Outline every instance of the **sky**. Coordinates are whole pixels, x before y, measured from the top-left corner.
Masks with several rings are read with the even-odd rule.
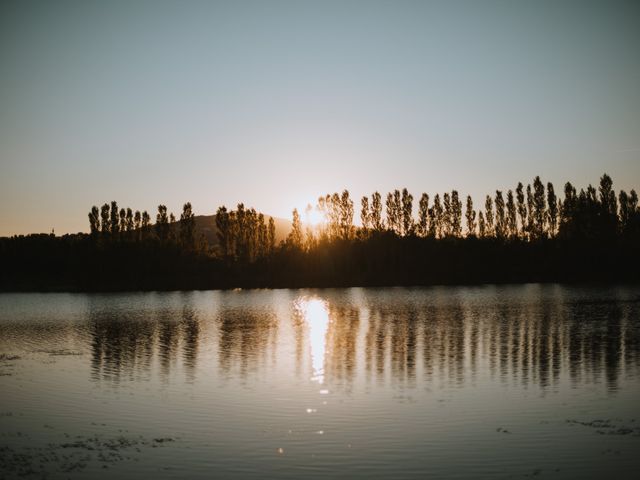
[[[603,172],[611,174],[616,189],[640,189],[640,1],[384,1],[117,1],[5,1],[0,2],[0,235],[87,231],[90,206],[116,200],[120,206],[154,212],[161,202],[178,215],[184,202],[191,201],[196,214],[213,214],[220,205],[231,207],[240,202],[271,215],[290,218],[293,207],[301,208],[326,193],[348,189],[358,204],[361,195],[407,187],[415,196],[457,189],[461,195],[471,194],[478,206],[486,194],[532,181],[535,175],[552,182],[559,193],[567,180],[579,187],[597,183]]]

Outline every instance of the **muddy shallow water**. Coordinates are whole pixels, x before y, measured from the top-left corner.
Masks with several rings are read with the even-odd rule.
[[[640,287],[573,287],[554,285],[360,289],[218,291],[174,293],[78,294],[0,294],[0,478],[305,478],[309,477],[374,478],[634,478],[640,469]]]

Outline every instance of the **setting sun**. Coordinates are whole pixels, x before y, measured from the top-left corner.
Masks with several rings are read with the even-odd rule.
[[[313,227],[317,227],[323,223],[324,219],[323,213],[318,210],[317,205],[311,203],[307,203],[306,206],[300,209],[301,219],[304,224],[309,225]]]

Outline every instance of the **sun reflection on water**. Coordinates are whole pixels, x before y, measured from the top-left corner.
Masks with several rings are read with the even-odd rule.
[[[326,337],[329,324],[330,321],[326,302],[317,298],[304,298],[298,302],[297,307],[302,314],[309,330],[309,337],[313,375],[310,379],[320,384],[324,384],[324,368],[326,352]]]

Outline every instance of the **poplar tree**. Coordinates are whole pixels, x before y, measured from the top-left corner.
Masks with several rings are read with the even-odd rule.
[[[490,237],[494,236],[494,224],[493,207],[493,203],[491,197],[487,194],[485,201],[485,209],[484,224],[485,222],[484,235],[482,235],[486,237]]]
[[[127,208],[126,213],[126,231],[131,233],[134,229],[134,217],[133,212],[131,208]]]
[[[329,220],[330,230],[330,238],[334,239],[340,237],[341,233],[342,202],[340,195],[336,192],[331,195],[327,195],[327,203],[329,207],[329,214],[330,222]]]
[[[353,202],[350,198],[348,190],[345,189],[342,193],[340,201],[340,224],[341,236],[344,240],[348,240],[352,237],[353,227],[353,223],[354,207]]]
[[[547,208],[548,216],[548,227],[550,237],[555,237],[557,229],[558,217],[558,204],[557,200],[552,183],[548,181],[547,186],[547,200],[548,210]]]
[[[402,197],[401,201],[402,205],[402,234],[406,236],[413,234],[414,224],[412,215],[413,197],[408,191],[406,187],[402,191]]]
[[[360,212],[362,227],[366,232],[370,227],[369,200],[367,196],[363,196],[361,200],[361,214]]]
[[[141,214],[139,210],[136,210],[134,216],[134,229],[136,233],[136,238],[139,242],[140,241],[142,236],[141,227],[142,218]]]
[[[629,207],[629,197],[625,190],[621,190],[618,197],[620,226],[623,233],[628,227],[630,218],[632,217]]]
[[[600,233],[606,237],[614,237],[618,230],[618,220],[617,213],[618,209],[616,196],[614,191],[612,188],[613,183],[611,177],[605,173],[601,178],[598,190],[599,194],[601,207],[599,226]]]
[[[617,211],[616,197],[614,192],[612,188],[613,183],[611,177],[605,173],[601,178],[598,190],[599,190],[600,202],[602,206],[603,211],[607,214],[612,215],[616,215]]]
[[[158,206],[158,212],[156,216],[156,221],[155,228],[157,237],[163,242],[167,240],[168,234],[168,226],[167,207],[162,204]]]
[[[419,236],[424,237],[428,236],[429,210],[429,195],[423,192],[419,201],[418,221],[418,225],[417,227]]]
[[[384,225],[382,219],[382,206],[381,197],[380,193],[376,191],[372,194],[371,209],[371,226],[375,231],[379,232],[384,229]]]
[[[437,234],[437,221],[436,217],[435,208],[434,207],[430,207],[428,211],[429,222],[428,223],[428,229],[427,236],[430,238],[436,238]]]
[[[536,176],[534,180],[534,234],[535,238],[539,239],[543,237],[545,232],[545,220],[546,214],[545,195],[544,186],[539,176]]]
[[[389,192],[386,199],[386,216],[387,222],[386,220],[387,229],[395,232],[396,228],[396,219],[395,214],[396,210],[395,207],[393,193]]]
[[[176,218],[172,211],[169,215],[169,219],[168,232],[167,237],[171,243],[177,243],[178,240],[176,228],[175,222],[176,224]]]
[[[229,214],[225,205],[218,207],[215,218],[216,230],[218,241],[224,257],[228,257],[231,251],[230,242],[231,244]]]
[[[90,225],[90,231],[92,236],[96,236],[100,230],[100,214],[99,210],[97,206],[93,206],[88,216]]]
[[[110,232],[113,237],[119,233],[119,214],[117,202],[112,200],[110,210]]]
[[[503,195],[501,191],[497,190],[495,198],[495,236],[500,239],[504,239],[506,236],[506,226],[505,205]]]
[[[454,237],[459,238],[462,236],[462,204],[459,198],[459,193],[454,189],[451,194],[451,232]]]
[[[111,227],[110,218],[110,208],[109,204],[105,203],[101,208],[100,217],[101,215],[101,232],[106,235],[110,233],[110,225]]]
[[[235,212],[234,249],[234,253],[241,261],[245,261],[248,256],[248,247],[247,236],[248,232],[247,225],[247,213],[243,203],[238,203]]]
[[[267,235],[267,244],[268,252],[271,253],[274,251],[275,247],[275,237],[276,239],[275,233],[276,229],[275,228],[275,222],[273,217],[269,217]]]
[[[482,211],[478,211],[478,230],[479,238],[486,238],[486,228],[485,219]]]
[[[434,198],[433,215],[434,217],[433,221],[435,237],[438,238],[442,238],[443,234],[444,234],[443,229],[443,211],[441,203],[439,194],[436,194]]]
[[[401,193],[399,189],[395,189],[393,193],[393,202],[395,225],[394,230],[396,234],[401,235],[402,231],[402,210]]]
[[[288,244],[294,248],[298,248],[298,249],[302,247],[302,242],[303,236],[302,227],[299,214],[295,207],[292,213],[292,229],[288,237]]]
[[[183,248],[192,249],[195,247],[195,217],[193,212],[191,203],[188,202],[183,205],[183,210],[180,217],[180,238]]]
[[[473,202],[472,197],[468,194],[466,201],[466,213],[465,213],[467,229],[467,236],[476,236],[476,213],[473,207]]]
[[[519,182],[516,189],[517,208],[520,219],[521,228],[520,232],[522,238],[525,238],[526,234],[527,226],[528,222],[527,213],[527,208],[525,202],[525,198],[523,188],[523,183]]]
[[[122,207],[119,212],[119,228],[120,232],[126,232],[127,224],[126,214],[126,210]]]
[[[269,252],[268,237],[268,233],[267,226],[265,223],[264,213],[260,213],[258,216],[258,225],[259,229],[258,234],[259,252],[259,256],[262,257],[266,256]]]
[[[526,230],[528,238],[533,234],[534,224],[534,211],[535,213],[534,198],[532,192],[531,186],[532,185],[528,184],[526,190],[527,214],[527,225]]]
[[[442,222],[443,236],[447,237],[452,234],[452,223],[451,221],[452,217],[451,206],[451,202],[449,193],[444,193],[443,198],[443,213]]]
[[[514,200],[514,196],[512,190],[508,190],[507,197],[506,207],[507,219],[507,232],[508,236],[512,239],[517,238],[518,234],[517,213],[516,206]]]

